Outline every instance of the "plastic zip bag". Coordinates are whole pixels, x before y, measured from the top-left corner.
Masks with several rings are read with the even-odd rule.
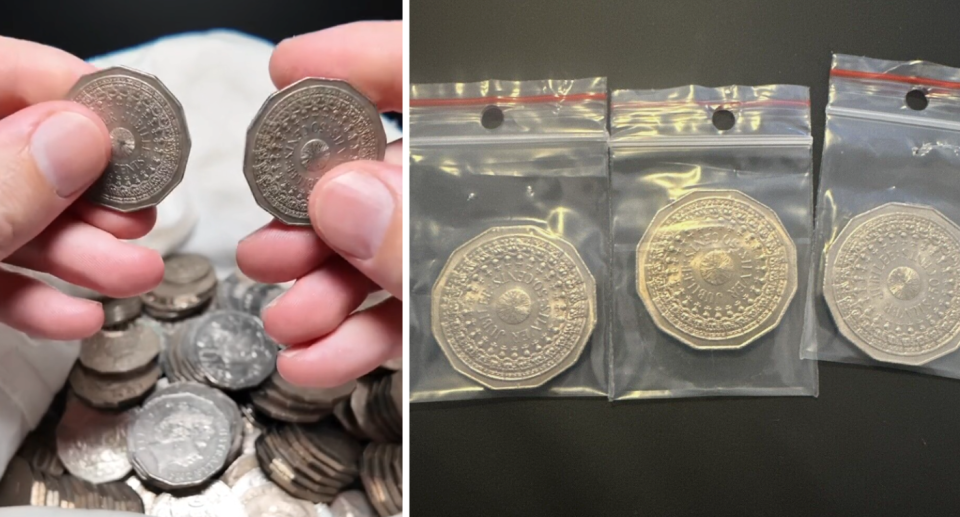
[[[411,275],[410,388],[412,401],[446,400],[503,396],[602,396],[607,394],[608,249],[609,243],[607,116],[606,80],[600,79],[417,85],[412,86],[410,121],[411,175]]]
[[[960,196],[960,69],[918,61],[897,62],[835,54],[832,65],[818,204],[815,249],[820,252],[810,288],[811,315],[805,326],[803,356],[823,360],[899,367],[960,379],[960,305],[955,285],[960,281]]]
[[[812,233],[812,163],[808,89],[802,86],[778,86],[710,88],[691,86],[662,90],[614,91],[611,106],[611,161],[612,289],[614,304],[612,328],[611,399],[741,395],[817,395],[817,363],[799,358]]]

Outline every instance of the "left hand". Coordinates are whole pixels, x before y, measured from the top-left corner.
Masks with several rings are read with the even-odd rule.
[[[402,353],[402,146],[400,141],[388,145],[385,162],[353,162],[340,165],[322,176],[312,193],[309,212],[313,228],[290,227],[275,221],[242,240],[238,247],[237,260],[240,270],[255,280],[267,283],[296,282],[293,287],[264,310],[262,316],[267,333],[278,342],[287,346],[278,359],[278,370],[289,381],[300,385],[337,386],[363,375]],[[402,22],[362,22],[332,28],[282,41],[271,57],[270,74],[278,89],[306,77],[344,79],[374,102],[381,112],[402,110]],[[370,293],[381,288],[396,297],[371,309],[352,314]]]

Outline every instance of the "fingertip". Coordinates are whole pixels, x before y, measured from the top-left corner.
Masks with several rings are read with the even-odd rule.
[[[350,373],[335,365],[316,360],[307,354],[300,354],[308,351],[311,345],[297,345],[281,351],[277,364],[278,372],[287,381],[298,386],[322,388],[333,388],[354,380]]]

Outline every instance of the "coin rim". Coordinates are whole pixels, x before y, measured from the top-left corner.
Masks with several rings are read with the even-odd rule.
[[[739,190],[729,189],[700,189],[685,194],[658,210],[638,243],[635,257],[636,291],[648,313],[660,330],[673,338],[694,349],[715,351],[740,350],[755,342],[778,327],[789,310],[798,289],[798,254],[795,242],[775,210]],[[710,339],[691,335],[678,329],[661,314],[647,291],[642,257],[646,255],[657,230],[668,216],[683,206],[700,199],[713,197],[727,199],[735,199],[750,205],[756,210],[768,216],[773,224],[783,237],[788,261],[787,282],[787,290],[777,303],[779,307],[775,318],[769,317],[752,331],[732,338]]]
[[[66,100],[73,100],[75,95],[85,86],[101,78],[113,75],[131,76],[147,83],[154,87],[169,103],[179,117],[175,117],[176,121],[180,127],[182,137],[181,148],[181,157],[170,181],[155,194],[151,195],[146,201],[134,204],[127,204],[117,203],[97,197],[84,196],[93,202],[125,213],[134,212],[158,205],[165,199],[182,183],[191,150],[192,144],[185,112],[182,105],[169,89],[156,76],[125,66],[118,65],[103,69],[81,76],[66,95]]]
[[[884,351],[871,345],[864,339],[857,335],[844,321],[836,304],[836,297],[832,281],[835,274],[835,262],[840,250],[852,234],[864,224],[877,217],[891,213],[925,213],[944,222],[945,230],[953,235],[960,244],[960,226],[933,207],[896,202],[891,202],[879,206],[856,215],[849,220],[833,241],[826,244],[823,281],[823,294],[831,316],[841,335],[860,350],[873,359],[882,362],[912,366],[920,366],[951,353],[960,348],[960,332],[955,333],[951,340],[939,348],[923,354],[904,356]]]
[[[455,370],[485,387],[496,390],[529,389],[542,386],[570,368],[578,362],[593,334],[597,323],[597,283],[591,272],[573,244],[561,236],[530,225],[517,225],[515,226],[499,226],[490,228],[463,243],[451,253],[436,280],[431,292],[431,325],[433,336]],[[440,323],[440,296],[452,269],[462,260],[463,255],[486,240],[501,237],[530,235],[543,239],[560,248],[568,257],[582,276],[587,296],[587,311],[585,328],[573,350],[555,366],[548,370],[526,378],[506,380],[488,376],[470,367],[454,353],[443,333]]]

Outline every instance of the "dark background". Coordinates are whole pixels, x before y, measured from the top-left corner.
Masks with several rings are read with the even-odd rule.
[[[238,30],[276,43],[285,38],[355,21],[366,20],[402,20],[402,0],[172,0],[150,1],[112,0],[0,0],[0,35],[35,41],[60,48],[85,59],[148,42],[160,37],[178,33],[222,28]]]
[[[821,363],[820,398],[694,399],[611,404],[602,400],[532,400],[418,404],[411,409],[412,514],[418,517],[521,516],[609,516],[954,515],[960,507],[960,382],[903,372]],[[610,89],[670,87],[693,83],[707,85],[791,83],[811,86],[816,159],[819,165],[831,52],[839,52],[895,60],[922,59],[960,67],[960,2],[936,1],[611,1],[487,1],[411,0],[410,20],[411,81],[434,82],[608,76]]]

